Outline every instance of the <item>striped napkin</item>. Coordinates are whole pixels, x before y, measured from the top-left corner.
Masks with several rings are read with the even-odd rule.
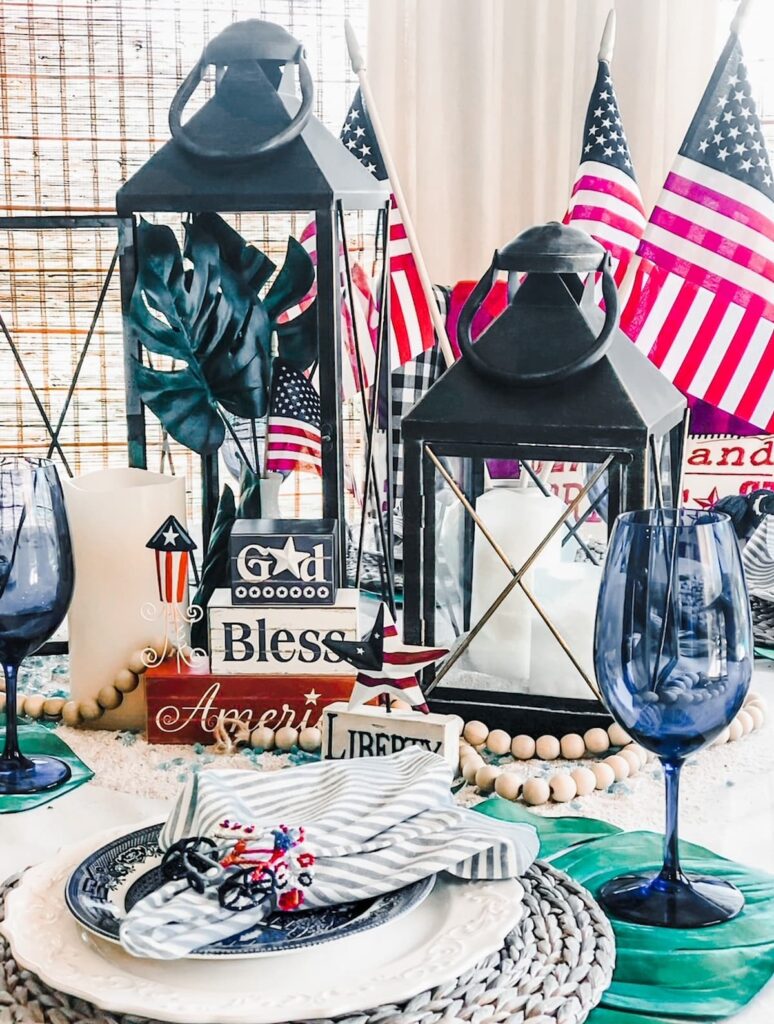
[[[533,827],[490,819],[455,805],[451,794],[452,770],[443,757],[414,748],[386,757],[318,762],[277,772],[256,774],[243,771],[209,771],[190,777],[159,836],[162,851],[186,836],[215,837],[219,854],[228,852],[222,822],[240,822],[261,837],[279,828],[303,830],[305,852],[315,859],[312,882],[304,892],[303,910],[378,896],[444,870],[467,879],[501,879],[521,875],[536,858],[539,843]],[[178,958],[256,925],[276,907],[265,904],[236,912],[222,908],[218,899],[216,879],[199,895],[184,880],[169,882],[133,906],[120,928],[121,943],[131,955],[162,959]]]

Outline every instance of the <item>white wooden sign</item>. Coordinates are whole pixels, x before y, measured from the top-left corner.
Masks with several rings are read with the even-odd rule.
[[[359,636],[358,615],[358,592],[354,589],[339,589],[335,604],[329,606],[309,607],[298,606],[256,607],[233,606],[229,590],[216,590],[209,607],[209,626],[211,671],[231,675],[302,675],[351,676],[353,671],[350,665],[324,646],[323,639],[357,640]]]
[[[440,754],[456,769],[459,761],[459,738],[461,730],[461,720],[454,716],[431,713],[426,715],[415,711],[388,711],[382,706],[367,706],[350,711],[346,702],[329,704],[323,711],[322,726],[322,756],[326,759],[339,759],[370,756],[385,756],[413,746]]]

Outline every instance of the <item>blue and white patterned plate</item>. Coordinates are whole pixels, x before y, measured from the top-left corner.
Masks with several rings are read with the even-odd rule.
[[[102,938],[118,943],[121,922],[135,904],[162,884],[158,839],[162,824],[142,828],[112,841],[86,857],[70,875],[65,888],[65,898],[69,910],[84,928]],[[327,908],[299,912],[271,914],[260,924],[229,938],[199,949],[191,955],[197,958],[250,957],[289,952],[346,937],[385,924],[419,905],[432,890],[435,878],[431,877],[382,896]]]

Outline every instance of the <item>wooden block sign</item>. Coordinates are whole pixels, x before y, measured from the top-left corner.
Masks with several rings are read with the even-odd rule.
[[[348,697],[355,677],[333,676],[229,676],[210,671],[207,666],[193,668],[183,665],[179,672],[174,658],[146,671],[147,742],[157,744],[194,743],[212,744],[215,725],[221,715],[238,715],[251,729],[263,724],[276,730],[286,725],[301,730],[307,726],[319,726],[322,712],[327,705]]]
[[[458,717],[432,713],[426,715],[419,712],[393,711],[388,713],[383,706],[365,706],[355,710],[349,710],[346,702],[330,704],[324,709],[322,723],[322,756],[326,759],[338,759],[368,756],[385,756],[413,746],[432,751],[444,757],[456,770],[459,760],[459,739],[462,723]]]
[[[336,597],[335,543],[335,522],[331,520],[283,520],[256,519],[235,521],[230,540],[230,571],[233,604],[251,606],[294,605],[317,606],[334,604]]]
[[[211,666],[213,670],[222,674],[352,676],[352,667],[324,646],[323,639],[357,640],[359,636],[358,623],[358,590],[343,589],[338,591],[335,605],[316,607],[266,607],[254,608],[232,605],[227,590],[215,591],[208,610]]]

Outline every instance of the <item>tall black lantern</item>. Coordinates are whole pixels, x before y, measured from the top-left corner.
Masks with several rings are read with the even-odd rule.
[[[137,224],[139,214],[159,212],[186,215],[205,213],[312,213],[316,221],[317,293],[322,450],[322,517],[338,521],[341,563],[346,553],[341,392],[341,282],[342,210],[386,210],[390,197],[385,183],[377,181],[311,113],[313,85],[301,45],[282,28],[267,22],[253,20],[234,24],[207,45],[200,60],[181,85],[170,110],[171,139],[140,168],[117,193],[117,211],[123,225],[120,267],[125,329],[127,418],[130,466],[146,467],[145,414],[134,380],[133,361],[143,355],[128,325],[128,308],[137,274]],[[202,457],[204,535],[208,537],[218,498],[217,456]],[[211,64],[215,67],[216,93],[185,123],[182,111]],[[298,72],[300,99],[288,86],[288,71]]]
[[[404,505],[404,631],[407,642],[450,645],[452,653],[433,679],[425,679],[433,708],[507,727],[511,733],[560,734],[610,722],[596,697],[591,655],[594,608],[606,535],[619,512],[677,500],[687,415],[685,399],[617,327],[617,295],[605,250],[581,230],[552,223],[526,231],[499,251],[461,313],[458,334],[462,355],[402,421],[405,450]],[[501,270],[508,275],[509,305],[474,344],[471,337],[475,314]],[[580,480],[569,503],[552,493],[550,468],[571,465]]]

